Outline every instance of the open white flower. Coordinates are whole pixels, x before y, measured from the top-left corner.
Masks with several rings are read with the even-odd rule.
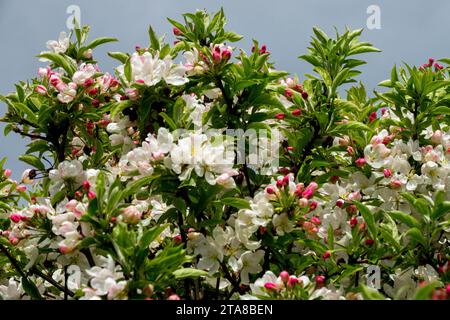
[[[46,44],[48,49],[55,53],[65,53],[67,50],[69,46],[70,42],[70,40],[66,32],[62,31],[64,32],[60,32],[58,40],[48,40]]]
[[[257,250],[256,252],[248,251],[244,252],[239,258],[239,259],[233,262],[230,262],[234,271],[236,272],[240,272],[242,284],[249,284],[249,274],[253,274],[258,273],[262,271],[262,267],[260,264],[265,254],[263,250]]]
[[[22,295],[24,292],[22,288],[21,283],[17,281],[13,278],[9,278],[8,283],[8,285],[0,285],[0,296],[5,300],[20,300]]]
[[[83,171],[83,167],[82,163],[78,160],[67,160],[62,162],[58,165],[58,169],[54,169],[49,172],[49,177],[52,182],[50,193],[53,194],[60,190],[64,184],[68,185],[75,189],[79,187],[83,182],[86,178],[85,172]]]
[[[102,296],[106,295],[108,300],[114,299],[125,289],[126,285],[126,281],[122,280],[123,276],[122,272],[119,271],[119,267],[116,267],[114,261],[111,256],[107,256],[109,257],[104,259],[103,267],[96,266],[89,269],[85,272],[91,277],[90,282],[90,287],[94,290],[90,295]]]
[[[72,77],[72,81],[77,84],[79,85],[83,85],[86,81],[87,80],[93,77],[97,71],[97,69],[95,65],[89,64],[84,63],[79,66],[77,71],[76,71]]]

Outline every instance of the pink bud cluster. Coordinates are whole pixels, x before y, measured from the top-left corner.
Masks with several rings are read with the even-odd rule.
[[[432,58],[429,58],[428,63],[423,64],[419,69],[419,70],[424,71],[428,69],[433,67],[434,65],[434,70],[437,72],[443,70],[444,68],[442,65],[437,62]]]
[[[223,62],[227,62],[231,57],[232,52],[232,48],[228,46],[219,45],[215,45],[212,49],[212,53],[213,63],[215,64],[219,64]]]

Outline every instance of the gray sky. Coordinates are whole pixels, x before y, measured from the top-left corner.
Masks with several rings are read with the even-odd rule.
[[[133,51],[135,44],[148,45],[147,27],[150,23],[158,34],[167,34],[167,39],[172,42],[171,27],[165,17],[170,17],[179,20],[182,13],[203,9],[216,10],[223,6],[228,20],[228,28],[245,36],[237,45],[249,51],[252,38],[266,44],[278,68],[300,75],[310,72],[309,66],[296,58],[301,54],[305,53],[314,24],[331,34],[335,25],[340,31],[346,26],[351,28],[366,28],[361,38],[372,43],[384,52],[365,56],[368,64],[360,68],[364,73],[358,78],[373,90],[379,82],[387,78],[393,65],[405,62],[412,64],[422,64],[430,57],[441,58],[450,56],[450,44],[448,40],[450,4],[449,0],[339,0],[225,0],[221,1],[205,0],[58,0],[27,1],[23,0],[0,0],[0,92],[4,94],[12,90],[15,82],[35,76],[38,67],[42,65],[34,56],[44,50],[46,41],[50,39],[57,39],[59,32],[66,29],[66,21],[69,16],[66,12],[68,5],[78,5],[81,10],[81,23],[91,25],[91,39],[101,36],[117,37],[121,42],[104,45],[95,55],[103,71],[112,71],[117,62],[105,55],[107,51]],[[25,150],[25,140],[13,134],[6,137],[1,136],[0,158],[8,156],[8,167],[14,171],[14,177],[18,178],[27,166],[15,159]],[[366,12],[369,5],[378,5],[381,10],[381,30],[367,30],[365,22],[369,16]],[[5,106],[1,103],[0,114],[4,114]],[[4,125],[0,125],[1,133]]]

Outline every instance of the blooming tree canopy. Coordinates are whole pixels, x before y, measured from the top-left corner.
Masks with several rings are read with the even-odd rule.
[[[225,29],[226,20],[222,10],[214,14],[200,11],[183,15],[183,23],[170,19],[177,41],[170,46],[149,27],[149,46],[136,46],[134,53],[108,52],[119,63],[113,75],[101,70],[93,50],[115,38],[88,39],[89,26],[77,27],[69,34],[62,32],[57,40],[49,41],[39,57],[45,64],[33,79],[16,84],[16,92],[0,97],[7,109],[4,118],[5,134],[16,133],[28,141],[26,153],[19,158],[30,166],[16,182],[2,160],[0,164],[0,298],[6,299],[405,299],[450,299],[450,115],[449,59],[428,62],[418,68],[407,65],[393,68],[389,76],[371,96],[357,80],[361,54],[380,51],[369,43],[358,40],[363,30],[346,30],[331,37],[316,27],[307,53],[299,57],[310,64],[313,72],[300,78],[276,69],[268,48],[254,40],[252,49],[235,47],[241,36]],[[379,286],[370,285],[368,269],[378,270]]]

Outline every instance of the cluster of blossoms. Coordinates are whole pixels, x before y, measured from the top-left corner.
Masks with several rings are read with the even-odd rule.
[[[7,122],[5,132],[14,132],[31,139],[28,149],[20,158],[30,166],[16,182],[10,169],[3,169],[6,160],[0,161],[0,255],[0,296],[4,299],[200,299],[214,296],[220,299],[420,299],[450,299],[450,134],[448,69],[432,59],[423,67],[395,70],[383,85],[391,90],[369,99],[362,85],[349,88],[347,100],[340,97],[338,87],[352,81],[363,61],[347,57],[377,49],[358,41],[359,29],[330,39],[317,29],[315,43],[302,58],[313,64],[318,74],[302,81],[274,68],[267,46],[255,43],[248,54],[229,45],[241,36],[223,29],[225,18],[221,10],[212,18],[202,11],[186,16],[186,25],[174,22],[175,45],[164,44],[149,28],[150,44],[146,49],[136,45],[134,53],[109,52],[109,56],[120,61],[114,75],[102,72],[93,57],[93,48],[116,39],[103,37],[86,44],[87,28],[75,30],[76,40],[62,32],[58,40],[47,42],[48,51],[40,54],[41,60],[47,63],[33,80],[16,86],[17,92],[1,98],[9,108],[2,121]],[[370,285],[368,269],[379,268],[379,286]]]

